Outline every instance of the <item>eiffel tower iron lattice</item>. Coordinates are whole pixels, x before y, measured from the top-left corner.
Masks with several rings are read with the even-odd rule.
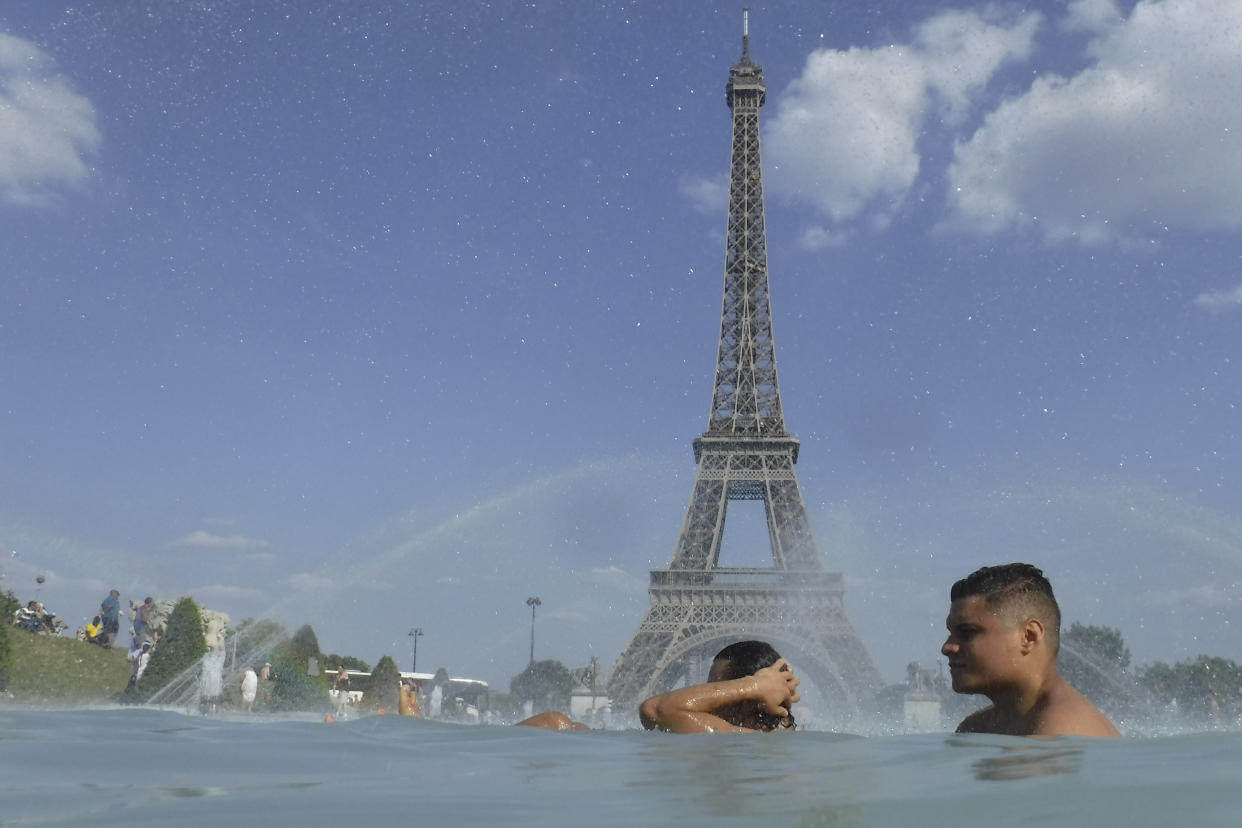
[[[650,608],[607,681],[614,705],[632,707],[644,698],[684,680],[702,681],[701,672],[721,646],[751,637],[769,641],[821,690],[827,703],[855,713],[882,686],[878,670],[844,611],[843,576],[825,569],[815,542],[794,468],[801,443],[785,430],[772,333],[758,118],[766,97],[762,68],[749,57],[748,19],[744,19],[742,57],[731,67],[726,92],[733,125],[722,318],[712,404],[707,431],[694,441],[697,475],[677,545],[668,569],[650,571]],[[771,568],[726,568],[718,565],[728,503],[739,499],[764,501],[773,564]]]

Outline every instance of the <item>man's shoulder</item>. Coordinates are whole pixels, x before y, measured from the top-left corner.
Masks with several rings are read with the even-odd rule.
[[[998,728],[999,724],[998,713],[994,706],[989,706],[969,714],[963,719],[956,728],[957,733],[991,733],[1000,732]]]
[[[1108,717],[1080,692],[1067,683],[1062,689],[1055,695],[1041,715],[1035,735],[1075,735],[1093,737],[1119,737],[1120,733]]]

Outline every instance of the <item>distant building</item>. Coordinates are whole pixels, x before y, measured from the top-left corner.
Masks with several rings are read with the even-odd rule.
[[[451,718],[465,718],[472,721],[479,720],[481,713],[488,711],[490,686],[484,681],[466,678],[451,677],[443,691],[444,697],[442,715]],[[347,670],[350,681],[349,700],[351,704],[357,704],[369,687],[371,676],[370,672]],[[422,685],[424,695],[430,690],[435,674],[408,672],[399,672],[400,680],[412,679]]]

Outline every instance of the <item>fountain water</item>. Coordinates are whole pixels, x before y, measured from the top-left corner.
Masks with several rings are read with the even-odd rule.
[[[229,659],[226,668],[223,647],[214,647],[153,694],[143,703],[148,706],[181,709],[194,713],[202,711],[206,703],[218,697],[225,687],[237,684],[245,670],[256,666],[269,658],[271,653],[286,637],[284,630],[273,630],[262,637],[247,643],[242,656]],[[232,636],[234,648],[242,633],[238,632]]]

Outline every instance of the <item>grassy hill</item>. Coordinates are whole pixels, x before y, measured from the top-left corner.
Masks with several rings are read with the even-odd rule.
[[[71,638],[37,635],[12,628],[9,638],[11,646],[11,670],[8,690],[14,700],[26,703],[49,704],[94,704],[115,701],[115,697],[124,690],[131,673],[131,665],[126,661],[123,647],[105,650],[98,646]]]

